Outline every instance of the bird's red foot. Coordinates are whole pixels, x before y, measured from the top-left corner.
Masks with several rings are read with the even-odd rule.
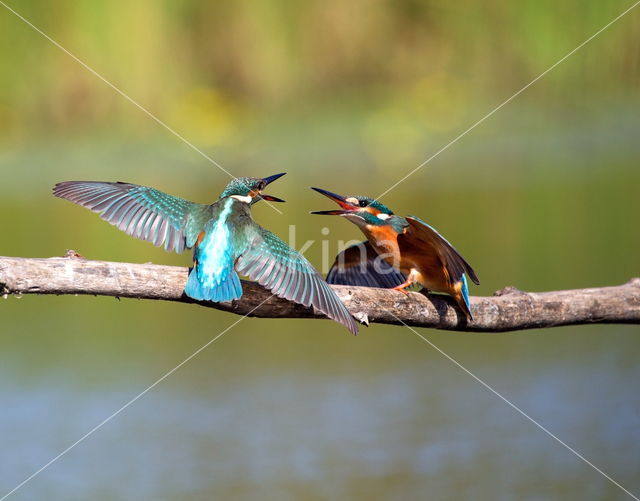
[[[413,282],[409,280],[408,280],[403,283],[393,288],[393,290],[395,290],[401,292],[406,296],[410,295],[409,294],[408,291],[404,290],[408,287],[411,286]]]

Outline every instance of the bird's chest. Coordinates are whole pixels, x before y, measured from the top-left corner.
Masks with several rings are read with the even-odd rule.
[[[367,225],[365,229],[365,233],[370,243],[381,257],[388,263],[397,268],[399,267],[400,259],[400,255],[397,238],[397,233],[390,226],[379,226]]]

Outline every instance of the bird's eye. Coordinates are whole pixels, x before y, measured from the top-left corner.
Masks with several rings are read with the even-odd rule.
[[[359,206],[361,207],[365,207],[369,204],[366,201],[362,200],[360,201],[359,202]]]

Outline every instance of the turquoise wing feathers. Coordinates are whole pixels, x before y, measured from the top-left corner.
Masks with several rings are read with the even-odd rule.
[[[197,237],[206,221],[210,206],[195,203],[162,192],[153,188],[126,183],[111,182],[71,181],[56,184],[53,191],[54,195],[85,207],[99,214],[100,217],[130,235],[150,242],[157,246],[164,245],[165,250],[180,253],[186,248],[191,248],[195,244]]]
[[[357,333],[357,325],[350,313],[335,293],[310,263],[300,254],[271,232],[255,225],[251,230],[247,240],[248,247],[239,257],[236,264],[236,270],[241,274],[249,277],[273,292],[277,296],[308,306],[312,306],[334,320],[344,325],[353,333]]]

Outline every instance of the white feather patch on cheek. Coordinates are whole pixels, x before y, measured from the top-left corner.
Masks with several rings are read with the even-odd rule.
[[[377,214],[377,218],[381,220],[386,220],[391,216],[388,214],[382,213],[378,213],[380,214]]]
[[[252,201],[252,197],[250,196],[231,195],[231,198],[233,198],[237,200],[248,204],[249,203]]]

